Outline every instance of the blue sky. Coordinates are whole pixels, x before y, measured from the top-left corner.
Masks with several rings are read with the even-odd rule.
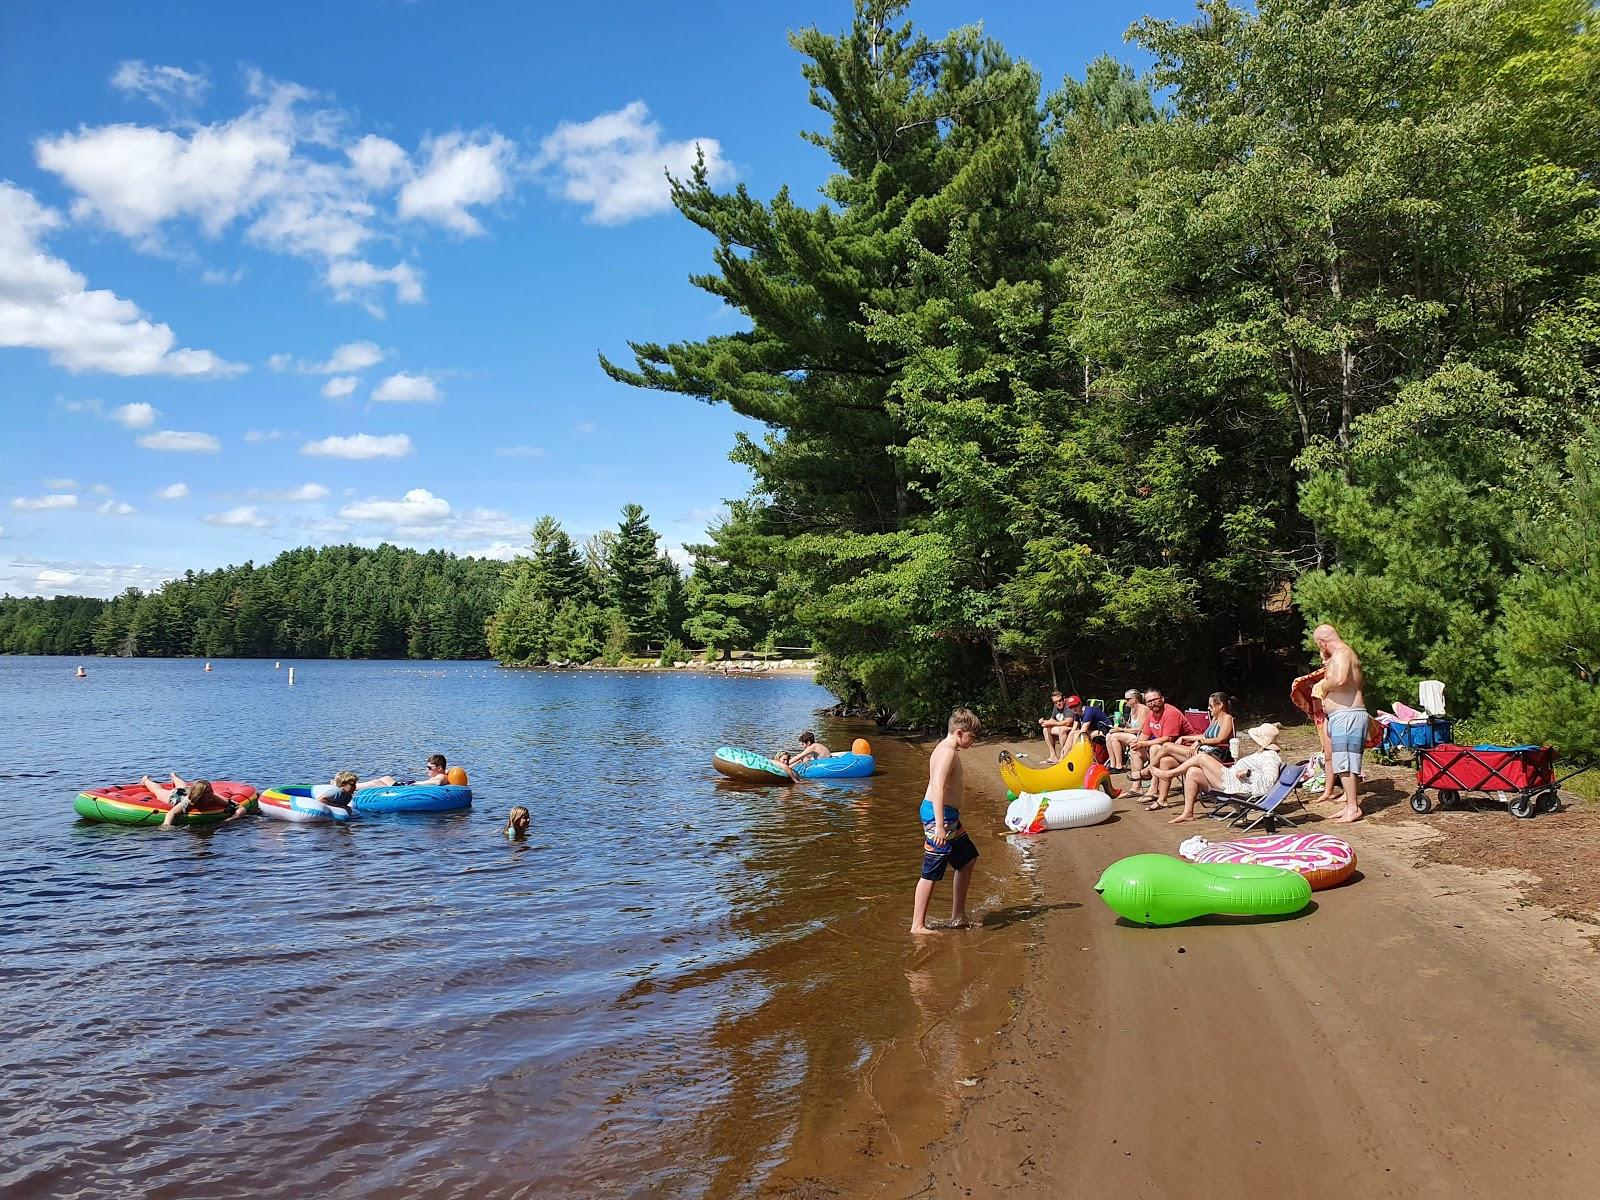
[[[756,428],[722,408],[614,385],[597,369],[597,350],[626,358],[625,341],[690,339],[738,327],[736,317],[686,280],[709,265],[710,241],[667,207],[661,167],[681,168],[701,145],[719,182],[812,196],[829,164],[797,134],[817,124],[786,30],[847,25],[848,3],[613,3],[603,6],[349,0],[336,6],[58,3],[0,5],[0,527],[0,593],[108,595],[195,569],[269,559],[290,545],[379,541],[509,557],[539,514],[552,513],[579,538],[614,522],[624,502],[641,502],[671,548],[696,540],[722,501],[745,492],[747,476],[725,458],[736,428]],[[1130,6],[926,0],[910,14],[933,33],[977,20],[1052,83],[1106,50],[1140,63],[1121,35],[1143,13],[1186,18],[1192,6],[1160,0]]]

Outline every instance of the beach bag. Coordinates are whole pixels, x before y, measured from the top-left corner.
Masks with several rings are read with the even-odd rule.
[[[1313,754],[1308,761],[1307,767],[1302,777],[1299,787],[1304,790],[1322,791],[1326,785],[1326,763],[1324,755],[1320,751]]]

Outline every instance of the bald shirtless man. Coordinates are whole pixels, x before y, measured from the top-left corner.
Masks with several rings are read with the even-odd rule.
[[[1329,781],[1338,776],[1344,807],[1330,819],[1342,823],[1353,823],[1362,819],[1359,792],[1362,758],[1369,720],[1363,696],[1364,679],[1358,657],[1332,625],[1322,624],[1313,631],[1313,638],[1324,659],[1325,673],[1322,683],[1322,704],[1327,716],[1327,730],[1332,752],[1328,766]]]

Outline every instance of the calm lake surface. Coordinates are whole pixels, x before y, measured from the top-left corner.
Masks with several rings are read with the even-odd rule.
[[[774,748],[810,726],[837,748],[868,731],[816,717],[833,698],[803,677],[502,670],[488,663],[298,663],[295,687],[268,661],[103,660],[25,659],[0,657],[0,1022],[0,1195],[17,1196],[749,1195],[808,1178],[870,1192],[908,1181],[920,1147],[951,1118],[1018,974],[1029,894],[1024,853],[993,836],[997,813],[966,816],[983,854],[969,907],[988,927],[915,946],[904,932],[922,846],[914,812],[926,779],[926,748],[873,736],[881,774],[869,781],[744,790],[720,781],[708,761],[718,743]],[[324,781],[340,769],[414,777],[434,750],[470,771],[475,807],[468,813],[297,826],[253,816],[209,831],[132,829],[77,821],[70,804],[78,788],[167,773],[269,784]],[[511,845],[499,833],[510,805],[533,811],[530,841]],[[987,771],[992,755],[969,754],[969,778]],[[948,914],[948,882],[935,895],[933,916]]]

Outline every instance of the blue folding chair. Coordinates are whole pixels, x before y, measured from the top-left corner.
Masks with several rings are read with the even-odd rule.
[[[1278,823],[1292,826],[1296,823],[1283,810],[1297,803],[1304,809],[1303,799],[1296,793],[1297,786],[1308,768],[1309,762],[1283,765],[1276,782],[1267,795],[1259,799],[1216,791],[1202,792],[1198,800],[1212,809],[1206,815],[1213,818],[1226,820],[1229,825],[1247,832],[1264,823],[1268,833],[1274,831]]]

